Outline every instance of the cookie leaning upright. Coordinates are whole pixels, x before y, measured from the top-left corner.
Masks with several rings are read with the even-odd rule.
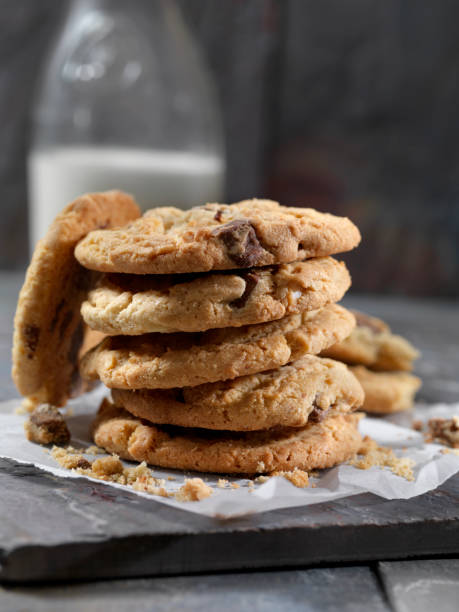
[[[356,226],[348,219],[306,208],[286,208],[273,201],[253,199],[230,205],[209,204],[184,211],[171,207],[157,208],[147,212],[140,219],[126,227],[108,231],[93,231],[76,246],[75,255],[81,264],[90,269],[107,272],[119,272],[137,274],[169,274],[256,267],[297,261],[347,251],[357,246],[360,241],[360,233]]]
[[[108,228],[122,226],[140,216],[140,210],[131,197],[118,191],[84,195],[67,206],[55,219],[44,238],[37,244],[20,293],[14,323],[12,377],[20,393],[35,404],[46,402],[59,406],[64,405],[78,381],[77,355],[83,340],[83,324],[80,314],[80,308],[93,279],[93,274],[82,268],[74,256],[75,245],[89,232],[98,228]]]

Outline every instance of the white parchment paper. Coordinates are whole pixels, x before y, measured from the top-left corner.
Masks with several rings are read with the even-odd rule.
[[[397,455],[412,458],[415,462],[414,472],[415,480],[411,482],[393,474],[388,468],[373,467],[367,470],[362,470],[346,465],[322,471],[317,479],[311,479],[317,486],[300,489],[281,477],[272,478],[250,491],[247,479],[227,478],[231,482],[237,482],[241,488],[216,488],[218,476],[184,473],[180,471],[153,469],[154,476],[158,478],[175,477],[174,481],[167,481],[167,489],[173,491],[182,485],[186,477],[201,476],[215,491],[210,497],[199,502],[178,502],[173,498],[165,498],[131,490],[136,495],[185,510],[209,516],[230,517],[282,508],[301,506],[329,501],[365,492],[370,492],[387,499],[407,499],[436,488],[459,470],[459,456],[453,453],[442,453],[443,446],[435,444],[425,444],[421,434],[411,429],[398,426],[385,420],[367,417],[360,422],[361,434],[370,436],[380,444],[392,447]],[[69,478],[83,478],[60,467],[45,448],[27,441],[22,427],[26,416],[14,413],[21,401],[11,400],[0,404],[0,457],[13,459],[19,462],[30,464],[59,476]],[[100,389],[68,404],[73,415],[66,417],[72,435],[71,446],[90,446],[89,428],[104,391]],[[437,416],[449,418],[459,412],[459,404],[426,406],[417,408],[414,418],[426,419]],[[103,483],[107,486],[126,489],[122,485]]]

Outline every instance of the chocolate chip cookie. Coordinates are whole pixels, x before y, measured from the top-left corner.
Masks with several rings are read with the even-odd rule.
[[[82,376],[89,379],[101,379],[109,388],[168,388],[199,385],[204,383],[230,379],[282,366],[307,354],[317,354],[325,347],[348,335],[354,324],[354,316],[339,305],[332,304],[318,311],[312,311],[286,317],[277,321],[245,327],[220,329],[199,333],[153,334],[138,336],[121,336],[107,337],[83,357],[80,366]]]
[[[359,408],[363,402],[363,392],[360,385],[344,364],[310,355],[306,355],[293,363],[275,369],[230,380],[189,387],[164,390],[130,390],[112,389],[112,396],[115,402],[134,414],[155,423],[237,431],[261,430],[279,426],[302,427],[310,420],[319,421],[332,410],[346,412]]]
[[[136,417],[119,407],[104,401],[93,427],[93,435],[95,443],[109,452],[128,460],[143,461],[155,466],[205,472],[255,474],[283,470],[287,471],[295,469],[310,470],[331,467],[352,457],[357,451],[361,443],[361,437],[358,431],[359,413],[333,414],[319,423],[311,423],[300,429],[283,428],[272,431],[240,433],[222,432],[207,432],[203,430],[172,427],[158,427]]]
[[[350,369],[359,381],[365,393],[365,399],[362,408],[365,412],[384,414],[388,414],[408,410],[412,408],[415,394],[421,385],[421,380],[417,377],[406,372],[375,372],[370,370],[363,366],[351,366]]]
[[[121,226],[140,215],[139,208],[130,196],[116,191],[85,195],[70,204],[59,214],[51,225],[46,235],[37,245],[22,288],[19,297],[14,324],[12,376],[19,391],[23,396],[28,396],[32,404],[45,402],[58,406],[64,405],[70,395],[78,386],[79,380],[77,364],[77,355],[83,339],[84,326],[80,314],[80,307],[93,281],[93,274],[82,267],[74,257],[74,249],[77,242],[93,229]]]
[[[323,257],[300,262],[238,272],[198,275],[108,275],[103,277],[97,287],[90,292],[81,309],[83,318],[90,327],[109,335],[138,335],[151,332],[194,332],[217,328],[242,326],[280,319],[287,315],[321,308],[327,304],[341,299],[351,282],[350,276],[344,264],[329,257]]]
[[[120,229],[92,232],[78,244],[75,253],[79,262],[87,268],[100,271],[140,274],[169,274],[256,267],[290,262],[347,251],[357,246],[360,241],[360,232],[349,219],[319,212],[313,209],[284,207],[273,201],[253,199],[231,205],[209,204],[185,211],[170,207],[158,208],[146,212],[142,218]]]
[[[387,324],[378,318],[369,316],[360,312],[353,311],[357,321],[357,325],[348,338],[324,351],[323,356],[342,361],[349,364],[359,364],[364,365],[374,370],[385,371],[411,371],[413,367],[413,361],[419,357],[419,352],[403,337],[393,334]]]

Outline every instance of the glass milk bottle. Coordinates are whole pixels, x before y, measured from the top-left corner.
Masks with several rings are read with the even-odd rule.
[[[46,65],[33,115],[34,132],[28,161],[29,183],[30,237],[32,247],[45,232],[49,223],[64,206],[82,193],[115,188],[132,193],[143,209],[163,205],[173,205],[184,208],[203,203],[222,199],[225,170],[225,162],[220,114],[210,76],[173,0],[77,0],[72,3]]]

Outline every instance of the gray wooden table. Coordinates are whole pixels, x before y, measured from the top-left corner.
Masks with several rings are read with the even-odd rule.
[[[44,584],[39,577],[48,576],[50,568],[58,578],[60,567],[46,568],[49,558],[39,552],[40,546],[23,548],[31,533],[43,531],[52,543],[53,534],[61,536],[58,516],[51,515],[60,509],[53,498],[60,497],[63,513],[73,502],[61,480],[46,476],[29,467],[20,467],[4,460],[0,465],[1,497],[0,543],[3,550],[13,544],[15,556],[3,554],[0,558],[0,576],[17,575],[23,567],[26,576],[37,577],[38,583],[26,585],[5,581],[0,589],[0,610],[11,611],[33,610],[49,612],[75,610],[95,611],[142,610],[198,610],[203,608],[229,610],[348,610],[443,611],[457,610],[459,598],[459,560],[455,558],[391,561],[381,560],[381,555],[372,556],[369,548],[363,558],[343,550],[343,559],[354,559],[353,565],[330,563],[334,546],[347,546],[353,540],[329,541],[329,550],[318,551],[314,567],[301,567],[301,556],[285,555],[289,545],[293,550],[302,512],[295,509],[262,514],[254,521],[225,527],[226,555],[231,556],[231,536],[236,547],[242,545],[241,533],[256,534],[252,559],[272,558],[274,546],[280,555],[276,569],[247,571],[254,563],[223,573],[206,572],[192,575],[128,578],[90,582],[69,582],[68,567],[74,568],[71,577],[77,579],[88,575],[80,568],[89,567],[93,578],[103,578],[101,549],[96,557],[92,548],[78,550],[62,547],[61,564],[66,570],[64,584]],[[459,305],[454,302],[351,296],[346,303],[385,318],[395,329],[410,338],[424,353],[417,369],[425,381],[420,398],[429,401],[459,401]],[[397,532],[402,552],[405,536],[413,546],[417,540],[408,534],[418,529],[418,551],[429,550],[440,556],[447,552],[459,529],[451,503],[457,496],[459,481],[455,476],[439,493],[419,497],[414,504],[387,502],[382,504],[373,496],[360,496],[351,508],[379,518],[385,513],[399,519],[405,513],[403,528]],[[2,273],[0,277],[0,400],[17,396],[9,377],[12,318],[21,275]],[[190,530],[209,529],[208,521],[187,513],[176,513],[160,505],[150,518],[160,525],[183,523]],[[420,530],[418,520],[430,513],[439,522],[443,506],[446,514],[441,519],[450,536],[435,542],[424,542],[429,532]],[[88,539],[97,538],[82,508],[75,506],[63,523],[68,531],[86,529]],[[343,532],[352,527],[349,507],[338,504],[312,510],[310,516],[319,524],[320,517],[334,512],[340,517]],[[204,546],[197,550],[186,540],[179,551],[190,558],[188,572],[200,566],[193,563],[195,554],[212,555]],[[141,576],[149,573],[139,560],[145,553],[145,543],[138,539],[138,552],[132,560],[133,567],[137,562]],[[282,547],[282,526],[290,526],[288,546]],[[125,520],[137,520],[127,498]],[[99,490],[86,488],[87,499],[100,495]],[[117,551],[116,547],[104,551],[116,560]],[[49,503],[50,516],[44,517],[42,505]],[[109,517],[113,505],[108,498],[105,511]],[[183,571],[165,568],[165,574]],[[144,516],[140,506],[136,515]],[[379,526],[375,519],[372,530]],[[40,516],[40,524],[33,523]]]

